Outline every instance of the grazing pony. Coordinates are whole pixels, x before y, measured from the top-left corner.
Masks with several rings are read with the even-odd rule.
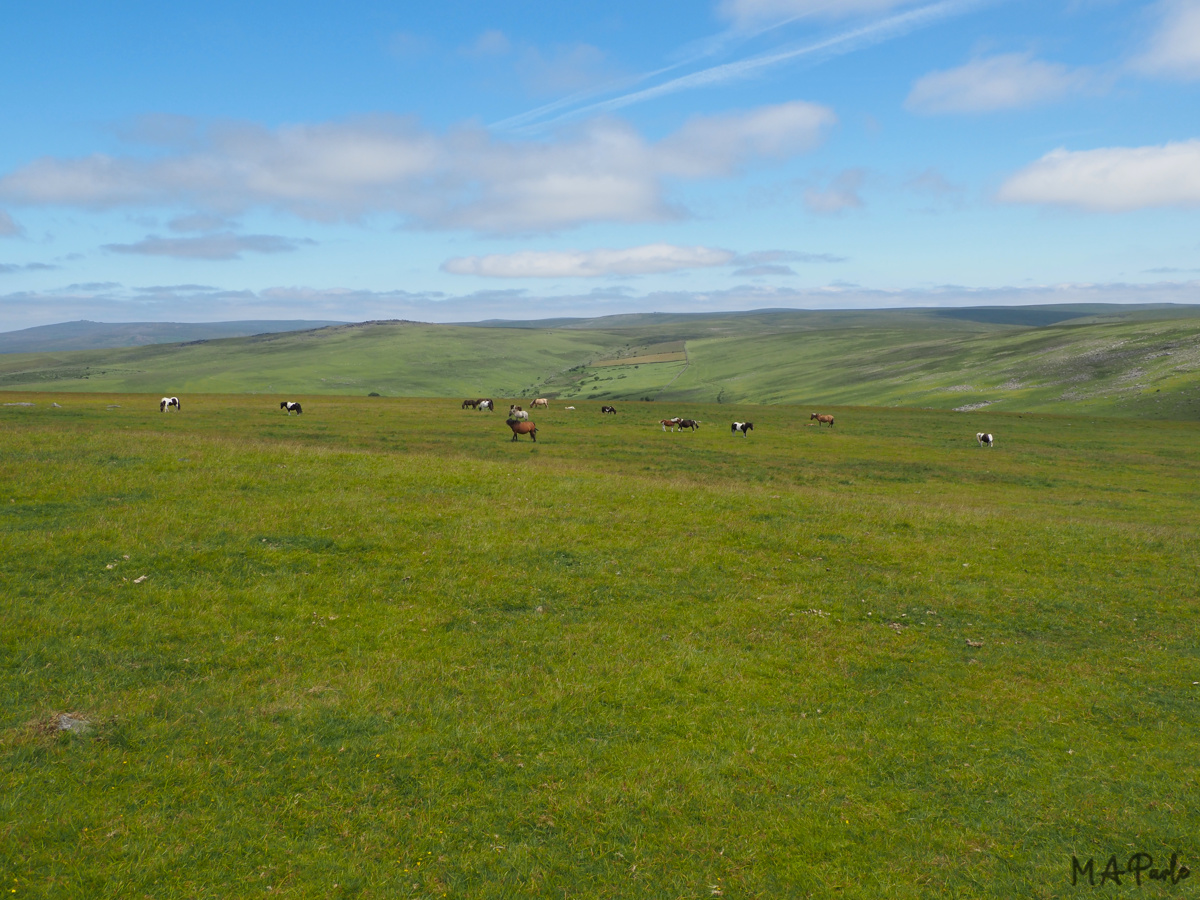
[[[529,434],[533,441],[536,442],[537,425],[530,421],[522,421],[514,419],[508,419],[506,421],[513,433],[512,441],[516,442],[520,434]]]
[[[548,409],[548,400],[545,398],[539,398],[534,400],[532,404],[532,408],[543,408]]]
[[[818,424],[818,428],[822,424],[830,425],[831,429],[834,425],[834,415],[823,415],[815,413],[810,414],[810,420],[816,420]]]
[[[175,397],[163,397],[160,402],[160,412],[163,412],[172,407],[176,410],[181,410],[179,398]]]
[[[481,411],[483,410],[494,411],[494,404],[492,399],[479,399],[477,408]]]
[[[573,406],[568,406],[564,408],[567,410],[575,410],[575,407]]]
[[[994,439],[993,434],[989,433],[978,433],[975,435],[980,447],[986,446],[989,448],[993,447]]]
[[[480,401],[477,399],[466,399],[462,401],[462,409],[472,408],[477,409]]]
[[[731,430],[731,434],[741,433],[745,437],[749,431],[753,430],[753,423],[747,422],[735,422],[732,423]]]
[[[672,417],[674,418],[660,420],[660,423],[664,432],[668,430],[674,432],[676,427],[682,422],[682,419],[678,417]]]
[[[691,419],[681,419],[678,423],[679,431],[682,432],[685,428],[689,428],[694,432],[698,427],[700,423],[698,421]]]
[[[280,405],[280,409],[285,409],[289,415],[293,411],[299,414],[303,414],[300,402],[284,401]]]
[[[601,408],[601,413],[604,414],[608,413],[615,414],[617,413],[615,407],[607,405],[603,405]]]
[[[510,408],[509,418],[521,421],[526,421],[529,417],[529,413],[521,409],[521,407],[513,405]]]

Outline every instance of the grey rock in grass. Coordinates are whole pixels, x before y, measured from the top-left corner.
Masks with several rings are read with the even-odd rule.
[[[68,714],[60,714],[53,721],[54,728],[60,731],[65,731],[80,735],[88,734],[92,729],[91,724],[84,719]]]
[[[36,404],[32,402],[7,402],[2,405],[9,407],[32,407]]]

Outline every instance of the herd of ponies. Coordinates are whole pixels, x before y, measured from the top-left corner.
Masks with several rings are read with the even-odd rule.
[[[520,406],[512,404],[506,421],[513,434],[512,440],[517,441],[520,435],[528,434],[535,443],[538,428],[529,418],[529,413]],[[663,431],[680,432],[686,430],[697,431],[701,421],[688,418],[673,417],[659,420]],[[460,408],[484,411],[495,411],[494,400],[490,398],[464,399]],[[815,422],[817,426],[826,425],[832,430],[835,422],[834,415],[814,413],[810,415],[809,426]],[[754,428],[753,422],[736,422],[731,423],[731,434],[746,437]],[[179,397],[163,397],[160,402],[160,413],[172,409],[181,410]],[[995,435],[986,432],[976,433],[976,441],[980,447],[993,448]],[[300,402],[280,401],[280,408],[289,415],[293,412],[303,414]],[[549,409],[549,399],[537,398],[530,404],[533,409]],[[600,414],[617,414],[616,408],[610,405],[601,405]],[[575,406],[566,406],[565,410],[575,410]]]

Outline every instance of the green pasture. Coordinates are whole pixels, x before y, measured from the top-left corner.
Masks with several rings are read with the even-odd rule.
[[[89,351],[0,354],[0,390],[195,393],[256,393],[285,397],[292,394],[554,398],[567,402],[652,400],[703,403],[860,405],[1104,415],[1200,421],[1200,307],[1132,309],[1082,306],[1055,308],[809,312],[793,310],[744,314],[615,316],[573,323],[560,321],[514,328],[383,322],[247,337]]]
[[[1191,422],[833,406],[835,428],[816,428],[796,406],[620,402],[614,418],[590,401],[537,413],[538,441],[512,442],[502,414],[460,410],[458,400],[299,395],[305,414],[286,417],[274,396],[184,395],[182,412],[159,413],[160,394],[6,392],[0,418],[0,889],[10,897],[828,898],[1194,896],[1198,880],[1071,886],[1071,863],[1144,853],[1198,867],[1200,679],[1200,425]],[[676,414],[702,420],[697,433],[664,433],[656,421]],[[748,438],[729,434],[733,418],[756,423]],[[977,430],[996,434],[994,450],[976,446]]]

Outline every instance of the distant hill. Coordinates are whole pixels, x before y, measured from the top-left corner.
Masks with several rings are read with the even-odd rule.
[[[438,325],[391,321],[339,325],[310,330],[101,350],[0,355],[0,389],[171,393],[268,393],[288,400],[313,395],[378,393],[383,396],[549,398],[574,405],[646,400],[775,404],[907,406],[968,411],[1042,412],[1200,419],[1200,306],[1143,307],[1081,305],[1054,307],[840,311],[765,310],[724,314],[648,314],[554,321],[554,328],[515,322]]]
[[[264,333],[291,332],[319,328],[342,323],[326,321],[285,320],[256,320],[208,323],[104,323],[81,320],[0,333],[0,353],[28,353],[117,348],[245,336]]]

